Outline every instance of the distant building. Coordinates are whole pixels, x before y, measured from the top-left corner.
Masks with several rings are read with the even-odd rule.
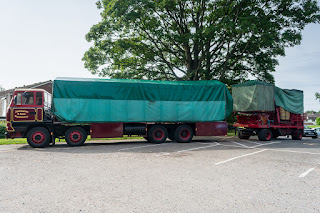
[[[10,103],[14,90],[19,88],[38,89],[43,89],[52,94],[52,81],[50,80],[42,82],[41,82],[29,85],[25,85],[21,87],[17,87],[12,89],[5,90],[0,92],[0,117],[5,117],[6,115],[6,111]]]
[[[316,124],[316,118],[319,117],[320,117],[320,113],[307,113],[306,118],[305,124],[314,125]]]

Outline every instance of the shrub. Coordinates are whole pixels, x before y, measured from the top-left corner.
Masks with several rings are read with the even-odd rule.
[[[5,137],[6,125],[4,123],[0,123],[0,138],[4,138]]]
[[[316,120],[316,125],[320,125],[320,117],[317,117]]]

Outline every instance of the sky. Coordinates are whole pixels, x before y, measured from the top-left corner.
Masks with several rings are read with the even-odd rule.
[[[89,31],[92,26],[100,21],[100,13],[95,4],[96,0],[57,0],[53,1],[35,0],[20,0],[10,1],[0,0],[0,85],[6,89],[10,89],[16,87],[49,80],[53,80],[57,77],[99,77],[93,75],[84,68],[82,58],[85,52],[89,49],[90,45],[85,39],[85,36]],[[315,99],[315,92],[320,92],[320,44],[319,40],[320,28],[320,24],[313,24],[307,26],[303,32],[303,38],[300,45],[286,49],[286,57],[279,57],[279,63],[274,74],[277,87],[288,89],[299,89],[304,91],[304,102],[305,110],[313,110],[320,111],[320,102]]]

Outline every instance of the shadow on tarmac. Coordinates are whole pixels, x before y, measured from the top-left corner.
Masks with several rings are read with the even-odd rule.
[[[226,136],[224,137],[209,137],[203,138],[195,137],[195,140],[189,143],[177,143],[177,142],[168,140],[161,144],[156,144],[150,143],[144,140],[120,141],[122,140],[112,141],[87,141],[84,145],[76,147],[70,147],[65,143],[56,142],[54,146],[51,145],[44,148],[33,148],[27,145],[17,148],[20,151],[50,152],[73,153],[110,153],[108,154],[117,153],[147,153],[152,154],[152,153],[175,152],[181,150],[196,149],[199,147],[207,147],[209,148],[198,149],[202,151],[209,150],[227,150],[260,149],[266,148],[289,149],[297,149],[320,148],[320,139],[303,138],[303,140],[293,140],[290,138],[282,137],[269,141],[259,141],[257,137],[252,137],[247,140],[242,140],[235,136]]]

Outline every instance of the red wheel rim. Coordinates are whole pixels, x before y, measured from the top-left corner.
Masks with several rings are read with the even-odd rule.
[[[153,135],[154,139],[158,140],[162,140],[164,137],[164,131],[161,129],[156,129],[153,133]]]
[[[187,129],[183,129],[180,131],[180,135],[181,139],[186,140],[190,137],[190,131]]]
[[[266,130],[265,136],[267,140],[270,140],[271,138],[271,132],[267,131]]]
[[[36,144],[41,144],[45,139],[45,137],[44,133],[39,131],[40,132],[36,132],[32,134],[32,141]]]
[[[69,137],[72,142],[77,143],[81,141],[82,137],[82,136],[81,132],[77,131],[73,131],[73,133],[72,131]]]

